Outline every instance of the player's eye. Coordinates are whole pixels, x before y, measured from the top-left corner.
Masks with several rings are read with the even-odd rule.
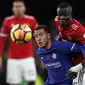
[[[69,16],[67,15],[69,14],[64,14],[65,17]]]
[[[61,17],[62,16],[67,17],[69,15],[66,13],[57,13],[57,16]]]
[[[34,33],[34,37],[37,38],[39,36],[35,34]]]
[[[43,33],[40,33],[39,36],[43,36]]]

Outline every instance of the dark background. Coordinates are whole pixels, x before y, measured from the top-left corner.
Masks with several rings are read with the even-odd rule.
[[[52,20],[56,15],[56,9],[58,5],[62,2],[67,2],[72,6],[73,10],[73,16],[75,19],[80,21],[81,19],[81,23],[82,22],[81,18],[82,19],[84,20],[85,16],[85,4],[83,0],[25,0],[26,8],[27,8],[27,12],[26,13],[30,15],[33,15],[37,20],[39,24],[47,24],[48,25],[51,19]],[[12,1],[14,0],[1,0],[0,3],[0,25],[3,19],[5,18],[3,17],[10,16],[12,14],[12,10],[11,12],[12,6]]]

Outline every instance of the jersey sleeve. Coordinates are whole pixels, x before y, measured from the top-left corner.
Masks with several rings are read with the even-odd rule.
[[[85,46],[82,44],[74,44],[73,48],[70,50],[73,52],[81,52],[84,58],[85,58]]]
[[[77,44],[69,42],[61,42],[61,45],[60,43],[58,50],[59,48],[62,52],[66,53],[77,52],[81,52],[84,58],[85,58],[85,46],[82,44]]]
[[[58,21],[58,17],[56,16],[54,20],[54,23],[57,29],[58,31],[59,29],[58,28],[59,24]]]
[[[78,41],[79,39],[82,44],[85,44],[85,27],[84,27],[81,25],[77,31],[78,34],[79,32],[79,36],[77,37]]]
[[[81,24],[75,25],[77,24],[72,24],[72,26],[70,27],[72,27],[74,31],[74,35],[73,35],[75,40],[81,42],[83,44],[85,44],[85,26],[84,28]]]
[[[61,42],[57,42],[57,49],[64,53],[71,53],[71,52],[75,45],[75,43],[67,42],[63,41]]]
[[[0,32],[0,56],[2,56],[3,51],[4,47],[4,43],[6,38],[9,34],[8,27],[8,23],[5,19],[2,24],[2,26]]]
[[[80,48],[74,43],[62,41],[63,42],[58,42],[57,45],[58,50],[59,50],[64,53],[79,52],[81,52]]]
[[[8,31],[9,26],[8,28],[9,23],[7,22],[10,22],[5,19],[2,24],[1,31],[0,32],[0,36],[5,37],[7,37],[9,34],[9,29]]]

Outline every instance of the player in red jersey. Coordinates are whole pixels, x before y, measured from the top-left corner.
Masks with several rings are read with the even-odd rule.
[[[57,15],[54,20],[54,22],[56,26],[56,28],[57,28],[60,35],[60,37],[62,40],[71,41],[72,42],[85,44],[85,29],[79,22],[72,18],[72,7],[67,3],[62,3],[58,6],[57,11]],[[85,60],[83,60],[83,58],[81,54],[77,53],[74,55],[73,56],[75,65],[76,64],[78,64],[78,65],[75,66],[70,69],[72,71],[77,71],[75,72],[81,71],[81,67],[79,66],[78,66],[81,61],[82,62],[85,64]],[[80,83],[82,83],[82,82],[77,79],[80,78],[78,79],[82,80],[80,77],[82,76],[78,77],[77,78],[73,80],[74,83],[78,83],[80,84],[78,85],[82,85]],[[85,79],[83,76],[83,80],[83,81],[85,85]]]
[[[12,42],[11,38],[10,37],[10,32],[12,28],[15,24],[28,24],[28,25],[31,29],[33,33],[36,26],[37,26],[37,22],[35,18],[32,16],[25,15],[26,7],[25,9],[25,4],[23,0],[14,0],[13,3],[13,15],[9,17],[6,17],[4,21],[3,22],[0,34],[0,66],[2,66],[2,57],[1,57],[3,52],[4,44],[5,39],[8,37],[9,41],[8,58],[7,63],[7,83],[9,83],[11,85],[20,85],[22,78],[23,75],[26,81],[27,81],[29,85],[34,85],[34,82],[36,78],[36,71],[35,62],[33,57],[32,48],[32,40],[31,40],[27,43],[23,45],[18,45]]]

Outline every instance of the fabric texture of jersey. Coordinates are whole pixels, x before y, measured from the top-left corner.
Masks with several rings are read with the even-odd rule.
[[[62,28],[59,23],[57,15],[54,20],[54,22],[59,33],[61,38],[64,40],[73,42],[78,43],[80,43],[85,44],[85,29],[79,22],[72,18],[71,19],[71,24],[66,28]],[[75,65],[76,64],[80,63],[83,59],[82,55],[79,53],[75,53],[73,56],[74,60]]]
[[[4,42],[6,37],[8,37],[9,41],[9,46],[8,50],[9,48],[8,54],[8,58],[10,58],[19,59],[28,57],[33,56],[32,53],[33,55],[32,50],[32,40],[31,40],[27,43],[22,45],[18,45],[13,42],[12,41],[10,37],[10,32],[13,26],[17,24],[28,24],[28,25],[31,29],[33,33],[36,26],[37,26],[37,22],[33,16],[32,16],[25,15],[19,18],[14,17],[16,16],[12,16],[5,18],[5,20],[3,22],[0,34],[0,55],[1,57],[3,52],[4,46]]]
[[[39,48],[37,51],[38,56],[40,57],[42,61],[45,65],[48,71],[48,77],[46,83],[45,81],[45,85],[59,83],[64,83],[69,82],[69,83],[73,82],[66,76],[67,71],[68,72],[72,65],[72,61],[68,54],[72,53],[73,52],[82,52],[82,53],[85,59],[85,48],[84,46],[80,44],[76,45],[74,42],[74,44],[69,42],[65,42],[57,41],[54,40],[52,43],[50,48],[49,49]]]
[[[39,55],[42,61],[45,65],[48,71],[48,77],[46,82],[44,83],[51,84],[62,82],[71,82],[71,81],[66,75],[67,71],[69,71],[69,70],[72,65],[72,61],[70,56],[68,56],[68,52],[70,54],[72,52],[80,52],[81,50],[79,46],[74,46],[76,45],[69,42],[64,42],[56,41],[54,40],[51,45],[51,47],[47,50],[43,48],[39,48],[37,51],[38,57]],[[85,47],[83,45],[84,51],[81,52],[84,52],[85,51]],[[85,56],[85,53],[83,53],[84,54]]]

